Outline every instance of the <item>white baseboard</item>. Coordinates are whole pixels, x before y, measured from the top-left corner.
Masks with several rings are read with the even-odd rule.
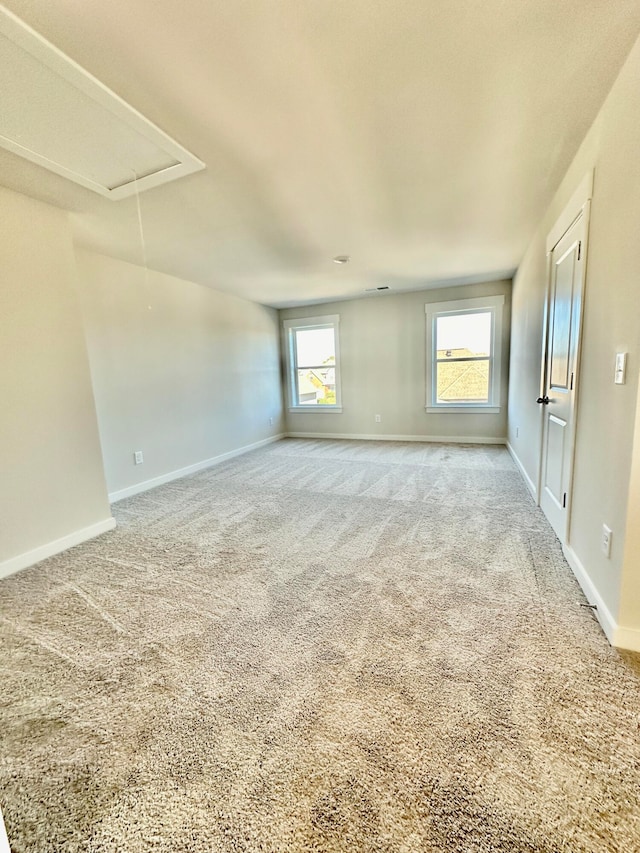
[[[133,485],[117,491],[109,493],[109,501],[113,503],[154,488],[172,481],[216,465],[233,458],[285,438],[286,434],[279,434],[199,462]]]
[[[582,563],[571,546],[563,546],[563,553],[590,604],[594,604],[598,607],[594,612],[610,644],[615,647],[640,653],[640,629],[624,627],[619,625],[604,602]]]
[[[4,823],[1,810],[0,811],[0,853],[11,853],[8,840]]]
[[[515,464],[524,480],[536,503],[538,502],[537,492],[537,488],[525,469],[519,458],[507,439],[506,444],[507,448]]]
[[[630,628],[618,626],[615,632],[613,645],[617,648],[623,649],[635,652],[640,652],[640,629],[636,628]]]
[[[40,562],[45,559],[91,539],[116,527],[116,522],[113,516],[109,518],[79,530],[53,541],[0,563],[0,579]]]
[[[573,549],[569,546],[563,546],[563,553],[573,572],[589,603],[597,606],[595,614],[605,634],[611,645],[615,645],[614,640],[617,627],[616,621],[601,597],[582,563]]]
[[[369,434],[344,434],[297,432],[288,432],[285,437],[294,438],[323,439],[336,440],[366,440],[412,442],[442,443],[447,444],[455,443],[470,444],[480,444],[503,445],[507,442],[505,437],[483,437],[471,436],[467,437],[449,436],[411,435]]]

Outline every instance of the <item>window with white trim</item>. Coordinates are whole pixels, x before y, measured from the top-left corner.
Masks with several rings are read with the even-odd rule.
[[[448,412],[453,413],[476,412],[495,413],[500,412],[502,319],[504,296],[467,299],[425,305],[427,350],[427,412]]]
[[[284,322],[288,399],[289,411],[304,412],[341,412],[339,341],[339,314],[318,317],[289,320]]]

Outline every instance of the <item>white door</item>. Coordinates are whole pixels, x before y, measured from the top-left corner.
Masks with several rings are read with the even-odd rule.
[[[551,251],[549,270],[549,283],[547,309],[547,328],[543,394],[537,401],[544,411],[540,504],[563,545],[568,542],[576,410],[575,401],[579,378],[578,366],[580,333],[585,272],[588,205],[587,205]]]

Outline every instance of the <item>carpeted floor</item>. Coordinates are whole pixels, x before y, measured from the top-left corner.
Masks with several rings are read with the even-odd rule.
[[[536,509],[504,448],[393,443],[288,440],[115,505],[117,530],[1,582],[0,800],[14,853],[232,853],[375,853],[442,851],[521,853],[640,852],[640,668],[637,658],[611,650],[589,611],[544,517]]]

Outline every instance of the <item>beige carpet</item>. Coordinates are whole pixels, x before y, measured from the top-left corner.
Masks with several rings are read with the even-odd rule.
[[[1,694],[0,799],[14,853],[93,853],[326,852],[409,853],[424,851],[587,853],[640,851],[640,669],[636,658],[609,649],[541,513],[535,507],[503,447],[288,440],[114,506],[118,530],[1,582]]]

